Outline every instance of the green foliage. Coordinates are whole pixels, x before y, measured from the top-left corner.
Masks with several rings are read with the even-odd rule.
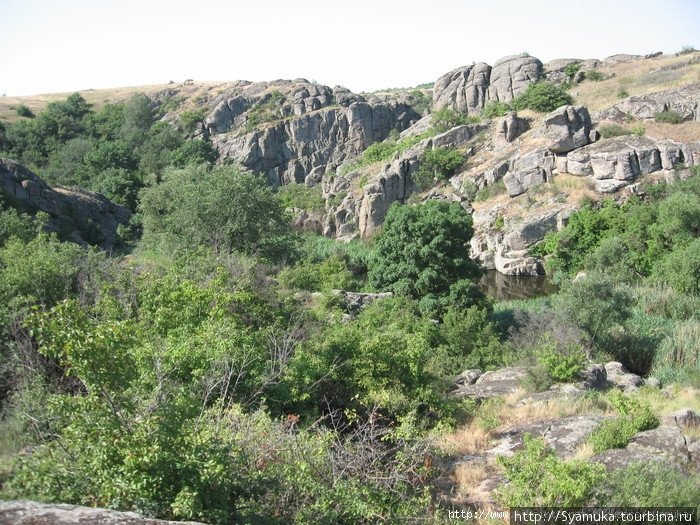
[[[352,273],[347,267],[345,261],[337,257],[330,257],[324,261],[317,263],[305,261],[291,268],[286,269],[279,274],[279,282],[286,287],[310,291],[328,291],[334,289],[352,290],[357,288],[357,282]]]
[[[504,469],[509,483],[498,491],[497,496],[500,502],[506,507],[576,507],[585,506],[594,494],[596,485],[603,479],[605,468],[601,465],[578,460],[566,460],[558,458],[553,449],[548,448],[543,439],[533,439],[529,434],[524,437],[524,448],[510,457],[498,456],[498,462]]]
[[[206,115],[206,110],[203,108],[198,108],[196,109],[188,110],[181,112],[179,116],[180,120],[180,124],[183,130],[188,134],[193,132],[198,124],[203,121]]]
[[[478,118],[475,119],[463,114],[446,107],[436,111],[431,114],[431,124],[439,133],[447,131],[457,126],[478,122]]]
[[[549,112],[563,105],[568,105],[573,103],[573,98],[560,86],[545,81],[541,81],[531,84],[529,84],[525,92],[515,99],[511,104],[514,110],[530,109],[539,112]]]
[[[582,66],[582,62],[573,62],[566,65],[563,70],[565,74],[569,79],[573,79],[576,74],[577,73],[578,73]]]
[[[624,88],[620,88],[617,93],[617,97],[621,99],[622,99],[626,98],[630,96],[629,92],[625,89]]]
[[[418,315],[416,304],[403,297],[395,297],[375,302],[361,312],[353,323],[330,325],[323,333],[300,346],[291,361],[290,390],[297,401],[292,410],[305,413],[314,413],[337,409],[340,413],[364,415],[376,408],[394,421],[410,417],[433,418],[447,408],[444,394],[448,387],[449,362],[444,349],[435,346],[436,329],[432,323]]]
[[[700,295],[700,239],[696,239],[684,247],[673,251],[658,263],[654,270],[654,275],[656,279],[671,286],[679,292],[696,295]]]
[[[551,379],[557,382],[569,382],[577,379],[581,371],[585,368],[586,360],[586,355],[583,349],[580,345],[571,344],[562,348],[557,345],[555,340],[551,336],[543,338],[540,345],[535,351],[535,355],[538,365],[544,368]]]
[[[451,148],[435,148],[425,152],[419,159],[419,169],[413,176],[414,181],[420,189],[425,189],[429,187],[436,181],[443,181],[449,179],[464,162],[464,158],[460,152]]]
[[[449,354],[454,363],[454,368],[468,368],[495,369],[504,364],[504,357],[502,347],[493,326],[490,322],[487,309],[475,306],[464,309],[448,307],[444,316],[440,331],[448,346]]]
[[[665,123],[672,124],[678,124],[684,121],[683,117],[679,112],[669,110],[655,113],[654,118],[655,122]]]
[[[660,461],[653,461],[648,463],[634,463],[626,467],[612,471],[601,484],[599,491],[603,496],[600,501],[601,505],[616,507],[694,507],[700,499],[700,476],[680,472],[673,466],[665,464]]]
[[[408,98],[408,104],[412,107],[414,111],[420,115],[424,115],[430,108],[432,103],[432,98],[423,93],[420,89],[415,89],[409,93]]]
[[[614,389],[608,395],[608,400],[622,417],[604,420],[591,435],[589,440],[596,454],[612,449],[625,447],[636,433],[656,428],[660,422],[653,413],[650,406],[641,402],[630,395],[625,395],[619,389]]]
[[[21,104],[17,106],[15,110],[17,115],[21,117],[30,118],[34,118],[35,114],[33,113],[29,107],[24,104]]]
[[[469,241],[473,233],[471,217],[458,204],[439,201],[429,201],[422,205],[410,206],[393,205],[387,215],[382,232],[376,243],[376,257],[370,269],[369,278],[372,285],[379,290],[390,290],[398,294],[421,299],[428,309],[440,311],[439,304],[428,306],[431,301],[444,301],[453,293],[452,300],[458,300],[466,306],[478,302],[482,296],[472,288],[471,281],[480,275],[480,267],[469,259]]]
[[[633,299],[629,290],[615,282],[612,278],[604,274],[590,274],[571,283],[556,297],[556,304],[587,336],[589,340],[600,348],[604,348],[614,331],[632,316],[631,310]]]
[[[285,208],[300,208],[308,211],[323,212],[325,207],[325,203],[320,186],[307,186],[303,184],[286,184],[279,188],[278,193]]]
[[[218,151],[210,142],[196,139],[185,140],[185,142],[171,153],[172,165],[178,168],[184,168],[187,166],[194,166],[202,164],[212,165],[218,157]]]
[[[233,250],[277,260],[292,256],[294,251],[295,239],[281,202],[273,190],[262,177],[248,173],[234,166],[226,166],[209,171],[201,167],[167,171],[161,184],[146,189],[142,192],[140,210],[143,219],[144,241],[150,245],[166,251],[187,249],[198,246],[208,246],[223,252]]]
[[[585,79],[588,80],[595,82],[599,82],[605,80],[606,76],[598,70],[593,69],[585,72]]]
[[[280,107],[284,100],[284,96],[279,90],[273,90],[261,98],[246,114],[246,130],[251,131],[262,124],[279,120],[282,116],[280,112]]]
[[[602,138],[606,139],[615,137],[620,136],[631,135],[633,131],[618,124],[611,124],[607,125],[600,126],[599,131]]]
[[[482,116],[485,118],[492,118],[505,116],[508,112],[512,110],[511,106],[506,103],[494,100],[486,103],[482,111]]]

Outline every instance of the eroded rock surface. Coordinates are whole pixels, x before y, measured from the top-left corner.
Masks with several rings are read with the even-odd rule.
[[[51,187],[35,174],[20,164],[10,159],[0,158],[0,189],[20,211],[28,213],[45,212],[50,216],[48,226],[51,231],[67,234],[72,241],[82,244],[96,244],[104,248],[109,248],[118,241],[117,226],[128,224],[131,213],[128,209],[114,203],[100,194],[76,188]]]
[[[47,504],[24,500],[4,501],[0,499],[0,522],[4,525],[72,525],[76,524],[95,525],[205,525],[198,522],[179,522],[151,519],[132,512],[120,512],[111,510],[70,505],[58,504]]]

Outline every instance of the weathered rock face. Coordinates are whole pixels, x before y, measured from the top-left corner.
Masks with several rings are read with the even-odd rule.
[[[680,162],[692,167],[700,161],[700,144],[696,143],[685,144],[667,140],[656,141],[647,137],[623,136],[598,142],[568,153],[566,160],[566,171],[575,175],[588,176],[595,184],[596,190],[603,193],[610,193],[630,184],[640,176],[663,170],[670,170]]]
[[[522,381],[526,378],[526,370],[523,368],[512,367],[484,373],[477,378],[473,383],[467,382],[462,383],[453,393],[453,395],[460,398],[465,397],[471,397],[477,399],[484,399],[511,394],[518,390]]]
[[[24,500],[8,501],[0,500],[0,523],[7,525],[63,525],[86,524],[115,525],[204,525],[197,522],[178,522],[150,519],[131,512],[120,512],[104,509],[58,504],[47,504]]]
[[[498,121],[496,126],[497,134],[496,142],[511,143],[518,137],[529,129],[529,123],[524,118],[519,118],[516,112],[508,112],[505,117]]]
[[[488,100],[488,91],[492,67],[484,63],[479,63],[473,65],[461,67],[447,73],[439,78],[435,83],[433,89],[433,107],[437,109],[448,108],[468,114],[479,114]]]
[[[700,84],[693,84],[684,87],[666,90],[646,95],[633,96],[595,115],[596,120],[604,120],[623,121],[632,117],[638,119],[654,119],[656,114],[665,111],[673,111],[679,113],[684,120],[700,122]]]
[[[276,185],[303,181],[316,168],[338,165],[347,159],[358,155],[372,143],[384,140],[393,129],[404,130],[419,116],[406,104],[387,105],[373,105],[363,102],[355,102],[346,107],[327,109],[304,114],[297,118],[288,119],[261,130],[241,136],[226,134],[213,135],[212,141],[219,151],[221,160],[229,158],[239,162],[249,169],[267,174],[269,180]]]
[[[554,157],[545,149],[538,149],[514,159],[508,172],[503,178],[509,196],[513,197],[521,194],[525,192],[529,189],[539,185],[550,179],[555,163]]]
[[[543,71],[543,67],[542,62],[538,59],[525,54],[521,54],[506,57],[499,59],[493,66],[491,73],[489,89],[489,100],[493,100],[503,102],[509,102],[524,92],[527,88],[529,84],[536,82],[541,78]]]
[[[72,241],[82,244],[97,244],[104,248],[109,248],[118,240],[117,226],[128,224],[131,213],[128,209],[113,203],[102,195],[84,190],[50,186],[35,174],[13,160],[0,158],[0,189],[21,211],[29,213],[46,212],[50,217],[48,226],[51,231],[68,233]]]
[[[587,108],[580,106],[576,107],[572,106],[563,106],[548,114],[544,119],[543,126],[541,133],[547,141],[547,146],[550,151],[558,154],[567,153],[573,150],[589,144],[592,125],[590,116]]]
[[[537,59],[526,54],[503,57],[495,63],[493,67],[483,63],[479,63],[454,69],[438,79],[433,87],[433,109],[441,109],[446,107],[467,114],[479,114],[486,103],[492,100],[504,102],[509,102],[523,92],[529,84],[537,81],[541,78],[543,70],[542,63]]]

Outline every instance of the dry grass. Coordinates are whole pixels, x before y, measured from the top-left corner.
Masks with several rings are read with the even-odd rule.
[[[446,453],[453,455],[476,454],[484,451],[491,447],[492,439],[491,434],[486,430],[476,424],[469,424],[458,429],[442,438],[439,444],[440,449]]]
[[[455,466],[453,477],[457,488],[457,494],[461,497],[465,497],[474,496],[477,488],[484,479],[489,475],[486,466],[482,463],[460,463]]]
[[[140,92],[149,96],[165,89],[173,89],[179,91],[178,95],[184,97],[185,101],[180,109],[190,109],[196,106],[195,100],[209,91],[226,85],[219,82],[188,82],[186,83],[160,84],[139,86],[132,86],[104,89],[92,89],[84,90],[77,92],[96,110],[100,110],[105,104],[128,100],[133,94]],[[21,104],[25,104],[36,114],[45,108],[48,103],[56,101],[64,100],[73,92],[65,92],[61,93],[43,94],[24,96],[12,96],[0,97],[0,121],[13,122],[19,119],[16,113],[16,107]]]
[[[696,53],[679,56],[663,56],[656,59],[638,61],[600,68],[601,72],[612,77],[601,82],[585,81],[570,90],[577,103],[587,106],[591,112],[596,112],[611,106],[620,101],[618,94],[622,89],[631,96],[646,94],[700,81],[700,64],[695,64],[679,69],[667,71],[658,71],[661,67],[686,61],[700,54]]]
[[[677,124],[669,124],[644,121],[645,135],[651,138],[658,139],[662,139],[666,138],[681,142],[690,142],[700,140],[700,122],[692,122],[688,121]]]
[[[687,387],[673,386],[669,389],[660,390],[651,388],[642,388],[636,395],[641,401],[649,403],[654,413],[660,416],[664,416],[685,408],[700,412],[700,390],[692,387]]]
[[[593,444],[587,442],[580,445],[575,452],[570,458],[576,460],[587,460],[595,455],[593,448]]]

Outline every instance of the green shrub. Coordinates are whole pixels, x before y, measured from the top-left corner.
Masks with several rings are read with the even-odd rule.
[[[376,242],[376,256],[369,275],[370,281],[375,288],[382,291],[391,290],[398,294],[416,298],[432,295],[447,295],[452,285],[463,279],[470,279],[480,275],[479,266],[469,259],[469,240],[473,233],[472,219],[459,204],[432,200],[423,204],[412,206],[395,204],[391,206],[385,220],[383,230]]]
[[[460,152],[451,148],[435,148],[425,152],[419,159],[420,164],[417,172],[414,176],[414,181],[420,189],[425,189],[429,187],[436,181],[443,181],[449,179],[462,164],[465,160]]]
[[[397,145],[395,141],[385,141],[383,142],[378,142],[371,145],[363,152],[363,158],[369,162],[373,162],[390,159],[397,150]]]
[[[566,92],[562,87],[545,81],[540,81],[529,85],[526,91],[512,102],[512,106],[515,110],[528,109],[539,112],[550,112],[564,105],[568,105],[573,103],[573,97]]]
[[[600,497],[597,503],[603,506],[620,507],[695,507],[700,499],[700,476],[680,472],[676,467],[666,464],[661,461],[652,461],[647,463],[634,463],[626,467],[614,470],[602,482],[599,488]]]
[[[495,333],[493,325],[489,322],[487,309],[474,306],[466,309],[447,307],[440,330],[448,345],[450,354],[455,366],[464,369],[472,368],[493,369],[504,365],[503,347]]]
[[[654,360],[654,368],[665,368],[663,367],[679,369],[686,368],[700,370],[700,321],[693,319],[677,322],[673,327],[671,333],[664,338],[659,347]]]
[[[574,79],[572,78],[578,73],[582,66],[582,62],[573,62],[569,64],[567,64],[564,68],[564,72],[566,76],[570,79]]]
[[[583,349],[580,345],[571,344],[563,347],[559,347],[553,337],[549,336],[544,338],[540,345],[535,351],[535,355],[538,365],[542,366],[553,380],[557,382],[569,382],[577,379],[580,372],[585,368],[586,360],[586,355]]]
[[[684,247],[674,250],[659,262],[654,269],[654,275],[656,280],[669,285],[679,292],[694,295],[700,295],[700,239],[696,239]]]
[[[683,116],[679,113],[675,111],[662,111],[664,112],[655,113],[654,118],[655,122],[665,123],[672,124],[678,124],[684,121]]]
[[[183,111],[179,116],[181,125],[183,130],[187,133],[192,133],[195,129],[197,124],[203,121],[206,115],[205,108],[198,108],[196,109]]]
[[[16,114],[21,117],[30,118],[34,118],[35,116],[34,114],[29,107],[24,104],[21,104],[16,107]]]
[[[619,389],[613,389],[608,395],[608,399],[620,416],[613,419],[609,419],[602,422],[589,438],[589,442],[591,443],[596,454],[612,449],[626,447],[632,437],[639,432],[656,428],[660,422],[653,413],[650,406],[641,402],[630,395],[623,394]]]
[[[506,103],[494,100],[487,103],[485,105],[482,112],[482,116],[485,118],[492,118],[504,116],[512,109],[510,105]]]
[[[295,266],[284,270],[279,274],[279,279],[280,283],[287,287],[310,291],[327,291],[333,289],[353,290],[357,288],[357,283],[352,273],[347,267],[344,261],[337,257],[332,257],[320,263],[314,263],[306,261]]]
[[[300,183],[298,184],[293,183],[284,185],[279,188],[278,193],[285,208],[300,208],[308,211],[323,212],[325,206],[325,202],[322,195],[322,191],[320,186],[316,186],[310,187]]]
[[[617,124],[606,125],[600,126],[599,131],[602,138],[611,138],[619,136],[629,135],[633,132],[629,129]]]
[[[631,418],[615,418],[603,421],[589,437],[589,443],[592,445],[594,453],[598,454],[608,450],[626,447],[630,440],[638,431]]]
[[[624,88],[620,88],[617,93],[617,97],[621,99],[622,99],[626,98],[630,96],[629,92],[625,89]]]
[[[444,132],[457,126],[475,122],[474,119],[449,108],[446,107],[436,111],[431,114],[431,125],[439,132]],[[476,120],[478,123],[478,118]]]
[[[585,79],[595,82],[599,82],[605,80],[605,75],[599,71],[594,69],[585,72]]]
[[[530,507],[534,506],[545,507],[578,507],[586,505],[594,494],[595,487],[603,478],[605,470],[602,465],[579,460],[566,460],[558,458],[554,450],[547,447],[543,439],[533,439],[528,433],[524,438],[524,448],[510,457],[499,456],[497,461],[504,469],[504,474],[509,483],[497,491],[497,498],[504,507]]]

